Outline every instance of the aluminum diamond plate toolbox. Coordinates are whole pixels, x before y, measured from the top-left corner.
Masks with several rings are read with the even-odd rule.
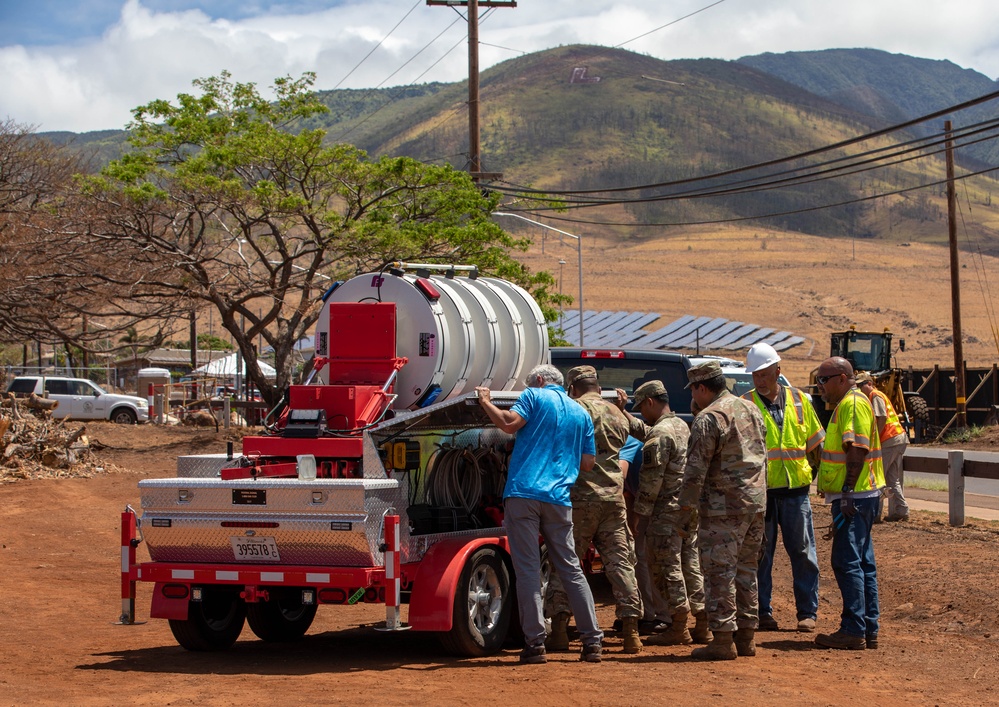
[[[376,566],[382,564],[383,516],[390,507],[402,512],[406,506],[406,485],[395,479],[317,479],[308,481],[295,479],[224,480],[197,478],[140,480],[142,513],[140,529],[153,561],[175,562],[347,566]],[[408,548],[409,530],[406,523],[402,524],[402,548]]]

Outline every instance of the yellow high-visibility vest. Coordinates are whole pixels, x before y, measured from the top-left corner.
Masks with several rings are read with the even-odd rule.
[[[827,428],[817,482],[818,491],[830,493],[840,493],[845,483],[847,473],[844,440],[869,450],[864,462],[861,474],[854,487],[853,491],[866,491],[883,488],[885,484],[880,441],[872,407],[867,397],[854,387],[838,403]]]
[[[779,427],[767,409],[766,404],[755,389],[745,394],[742,398],[754,402],[761,412],[766,425],[767,469],[767,487],[792,489],[810,485],[812,478],[811,468],[805,455],[822,444],[825,434],[812,406],[797,388],[784,386],[785,405],[783,427]]]

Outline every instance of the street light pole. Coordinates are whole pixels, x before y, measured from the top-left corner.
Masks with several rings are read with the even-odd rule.
[[[527,218],[518,214],[506,212],[494,212],[493,216],[502,216],[515,218],[532,224],[545,229],[550,230],[575,240],[577,245],[578,277],[579,344],[581,348],[584,346],[583,309],[583,275],[581,241],[581,237],[532,219]]]

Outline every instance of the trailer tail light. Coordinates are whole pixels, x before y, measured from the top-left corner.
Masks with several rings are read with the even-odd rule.
[[[591,358],[622,359],[626,358],[625,352],[620,350],[589,350],[580,352],[580,358],[586,359]]]
[[[347,593],[344,589],[338,588],[327,588],[319,591],[319,597],[320,603],[327,604],[343,604],[347,603]]]
[[[187,585],[181,584],[165,584],[162,588],[162,594],[166,597],[172,599],[183,599],[187,597],[189,593],[189,589]]]

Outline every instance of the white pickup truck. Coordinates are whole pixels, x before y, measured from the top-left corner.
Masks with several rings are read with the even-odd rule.
[[[66,418],[76,420],[108,420],[121,424],[134,424],[148,421],[148,401],[141,397],[108,393],[91,381],[84,379],[48,376],[20,376],[13,379],[7,389],[7,393],[13,393],[19,397],[26,397],[32,393],[60,402],[52,413],[53,418],[59,419]]]

